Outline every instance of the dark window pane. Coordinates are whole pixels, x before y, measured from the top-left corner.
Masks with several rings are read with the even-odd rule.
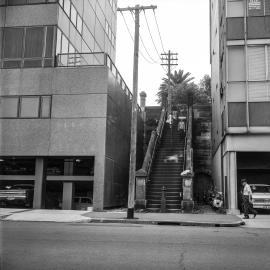
[[[47,169],[47,175],[64,175],[64,159],[62,158],[50,158],[49,160],[48,158]]]
[[[7,117],[8,118],[13,118],[18,116],[18,97],[1,97],[0,100],[0,117],[3,118]]]
[[[35,159],[28,159],[10,158],[1,158],[0,167],[0,174],[5,175],[34,175],[35,173]]]
[[[4,31],[4,50],[3,57],[6,58],[20,58],[22,57],[23,49],[23,43],[24,29],[22,28],[5,28]]]
[[[6,4],[6,0],[0,0],[0,6],[4,6]]]
[[[46,44],[45,58],[46,57],[52,57],[53,53],[53,44],[54,34],[53,36],[54,31],[54,27],[47,27]]]
[[[264,16],[264,0],[255,0],[257,1],[252,0],[248,0],[248,15],[251,16]]]
[[[24,60],[24,67],[27,68],[38,67],[42,67],[42,60]]]
[[[268,16],[264,17],[248,17],[247,22],[248,34],[248,38],[252,39],[268,38],[270,37],[270,24],[269,26],[270,21],[270,17]]]
[[[15,60],[17,61],[4,61],[3,64],[3,68],[8,68],[6,69],[11,68],[20,68],[21,66],[21,62],[23,61],[19,60]]]
[[[82,158],[78,158],[74,159],[73,168],[73,175],[83,176],[83,175],[87,176],[88,175],[94,175],[94,157],[87,159]]]
[[[249,110],[250,126],[270,126],[270,102],[253,102],[249,103]]]
[[[235,40],[244,39],[244,18],[227,18],[227,36],[228,40]]]
[[[26,4],[27,0],[8,0],[8,5],[21,5]]]
[[[48,118],[50,117],[51,107],[51,97],[49,96],[45,97],[45,96],[41,98],[41,118]]]
[[[244,102],[230,102],[232,103],[228,103],[228,122],[229,127],[239,127],[246,126],[246,103]]]
[[[29,58],[34,57],[42,57],[43,48],[44,40],[44,28],[42,27],[35,27],[33,28],[27,28],[26,31],[25,50],[25,55],[23,56]]]
[[[20,117],[24,117],[37,118],[39,115],[39,98],[37,97],[22,97],[21,100],[21,106],[20,113]]]

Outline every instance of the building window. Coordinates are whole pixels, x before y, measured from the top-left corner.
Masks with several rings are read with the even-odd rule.
[[[50,158],[48,159],[47,168],[47,175],[65,175],[84,176],[93,176],[94,174],[94,157],[78,157],[64,158],[58,157],[60,158]]]
[[[228,105],[228,126],[231,127],[242,127],[246,126],[247,123],[246,118],[246,103],[244,102],[229,102]]]
[[[39,97],[21,97],[20,104],[20,117],[25,118],[37,118],[39,115],[39,101],[40,103]]]
[[[265,52],[265,46],[250,46],[247,51],[248,59],[248,77],[250,81],[257,80],[265,80],[266,78],[266,71]]]
[[[0,112],[1,118],[50,118],[51,110],[51,96],[5,96],[0,98]]]
[[[247,9],[248,16],[261,16],[270,15],[270,0],[248,0]]]
[[[229,47],[228,48],[228,80],[231,81],[245,81],[246,79],[246,71],[245,58],[245,54],[244,47],[242,46],[231,46]]]
[[[0,100],[0,116],[3,118],[14,118],[18,117],[18,110],[19,98],[17,97],[1,97]]]
[[[239,40],[244,39],[244,18],[227,18],[227,39],[230,40]]]
[[[270,102],[250,102],[249,105],[249,118],[250,126],[270,126]]]
[[[35,159],[33,158],[24,158],[26,159],[20,158],[0,158],[0,175],[34,175],[35,173]]]
[[[46,27],[9,27],[3,28],[3,43],[2,64],[2,68],[11,68],[32,67],[53,66],[54,64],[53,50],[54,30],[54,26],[48,26]]]
[[[7,0],[5,1],[6,5],[10,6],[17,5],[24,5],[29,4],[27,5],[36,4],[53,3],[54,3],[58,2],[56,1],[58,0]]]
[[[247,37],[250,39],[257,39],[270,38],[270,26],[269,28],[270,22],[270,16],[264,16],[262,17],[248,17],[247,20]]]
[[[244,1],[242,0],[234,0],[232,1],[228,0],[227,3],[227,17],[244,17],[244,9],[245,11],[244,5]]]

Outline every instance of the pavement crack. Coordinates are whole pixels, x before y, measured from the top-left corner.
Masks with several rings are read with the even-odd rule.
[[[181,270],[186,270],[184,260],[185,250],[183,250],[180,255],[179,264]]]

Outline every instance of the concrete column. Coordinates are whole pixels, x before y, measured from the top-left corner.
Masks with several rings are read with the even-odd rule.
[[[63,198],[62,209],[65,210],[71,210],[73,205],[73,199],[74,187],[74,183],[72,182],[64,182],[63,185]]]
[[[33,204],[33,208],[38,209],[44,208],[45,204],[44,196],[45,194],[45,190],[46,170],[46,163],[44,159],[45,158],[36,158],[35,171],[35,178],[34,193]]]
[[[236,156],[236,152],[229,152],[228,155],[228,164],[228,184],[229,188],[228,201],[228,213],[231,214],[239,214],[240,212],[237,206],[237,169]]]

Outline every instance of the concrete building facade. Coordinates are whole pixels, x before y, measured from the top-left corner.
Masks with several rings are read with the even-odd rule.
[[[270,165],[269,161],[270,153],[270,57],[270,0],[210,0],[211,48],[212,82],[212,112],[213,172],[213,176],[217,189],[225,194],[225,204],[229,212],[234,213],[239,212],[240,203],[240,178],[246,178],[249,183],[270,183]]]
[[[115,58],[116,12],[117,2],[113,0],[34,0],[0,0],[1,54],[0,87],[0,177],[2,185],[17,183],[34,183],[33,208],[51,208],[74,209],[76,202],[84,199],[97,210],[122,205],[126,199],[128,182],[131,107],[132,95],[113,62]]]

